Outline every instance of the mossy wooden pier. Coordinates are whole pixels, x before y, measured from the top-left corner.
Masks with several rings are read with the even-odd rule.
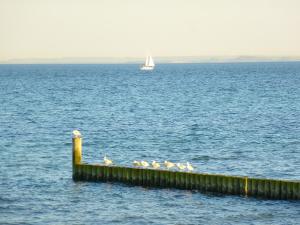
[[[113,182],[121,182],[136,185],[166,188],[174,188],[190,190],[198,190],[204,192],[210,192],[246,196],[260,197],[269,199],[300,200],[300,181],[275,180],[275,179],[250,178],[245,176],[232,176],[200,173],[196,173],[177,171],[146,168],[140,168],[120,166],[107,166],[103,165],[82,163],[82,141],[80,136],[75,136],[73,139],[73,179],[76,181],[100,181],[104,182],[108,181]]]

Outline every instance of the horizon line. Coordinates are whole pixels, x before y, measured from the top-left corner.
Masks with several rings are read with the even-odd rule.
[[[197,63],[221,63],[244,62],[277,62],[300,61],[300,56],[276,56],[242,55],[238,55],[236,56],[162,56],[154,57],[155,63],[170,64]],[[62,57],[60,58],[20,58],[5,60],[0,61],[0,64],[138,64],[144,61],[144,57],[81,57]]]

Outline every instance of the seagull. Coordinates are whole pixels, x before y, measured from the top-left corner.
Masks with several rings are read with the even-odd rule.
[[[175,164],[169,161],[164,161],[164,163],[165,167],[169,169],[175,166]]]
[[[142,161],[140,162],[141,166],[146,167],[150,166],[148,165],[150,164],[146,161]]]
[[[107,166],[112,164],[112,160],[110,160],[110,159],[106,157],[106,154],[103,159],[104,160],[104,164],[107,165]]]
[[[178,163],[175,165],[181,170],[185,170],[186,168],[186,166],[184,164]]]
[[[73,136],[74,138],[81,137],[81,133],[77,130],[75,130],[71,133],[73,133]]]
[[[151,164],[154,169],[158,169],[160,166],[160,164],[158,162],[154,161],[153,160]]]
[[[189,171],[193,171],[194,169],[192,165],[188,162],[187,161],[186,166],[187,170]]]
[[[134,162],[133,160],[133,165],[136,166],[141,166],[141,162],[135,160]]]

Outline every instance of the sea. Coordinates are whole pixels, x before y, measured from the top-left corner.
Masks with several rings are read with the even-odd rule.
[[[300,224],[300,201],[282,201],[171,189],[139,187],[118,183],[76,182],[72,181],[72,131],[77,128],[83,136],[83,161],[93,163],[101,163],[105,154],[117,165],[131,165],[134,160],[184,162],[190,162],[197,172],[295,180],[300,180],[300,62],[255,62],[245,63],[158,64],[154,71],[140,71],[138,64],[114,64],[0,65],[0,224],[128,224],[166,224],[170,225],[207,224]]]

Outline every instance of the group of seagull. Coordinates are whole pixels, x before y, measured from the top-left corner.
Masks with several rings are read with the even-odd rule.
[[[194,169],[194,168],[189,162],[183,163],[173,163],[169,161],[164,161],[164,164],[163,162],[164,167],[168,169],[177,168],[182,171],[186,170],[189,171],[193,171]],[[150,167],[150,165],[147,161],[143,161],[133,161],[133,166],[145,168]],[[110,159],[105,155],[103,159],[104,165],[108,166],[113,164],[113,161]],[[156,162],[157,161],[152,161],[151,166],[153,169],[157,169],[161,167],[160,163]],[[77,130],[74,130],[73,132],[73,136],[76,137],[81,137],[81,133]]]
[[[177,168],[182,171],[186,170],[189,171],[193,171],[194,169],[194,168],[189,162],[183,163],[175,163],[168,161],[164,161],[163,166],[168,169]],[[135,161],[137,160],[133,161],[133,166],[137,167],[148,168],[146,167],[151,167],[154,169],[159,169],[161,166],[159,162],[154,161],[153,160],[151,164],[146,161],[142,160],[143,161]],[[105,155],[103,159],[104,163],[104,164],[108,166],[113,164],[112,160],[110,159]]]
[[[188,162],[184,163],[175,163],[168,161],[164,161],[163,166],[168,169],[177,168],[180,170],[194,171],[194,167]],[[161,164],[155,161],[151,161],[153,162],[150,164],[146,161],[134,161],[133,164],[133,166],[146,168],[151,166],[152,168],[157,169],[161,167]]]

